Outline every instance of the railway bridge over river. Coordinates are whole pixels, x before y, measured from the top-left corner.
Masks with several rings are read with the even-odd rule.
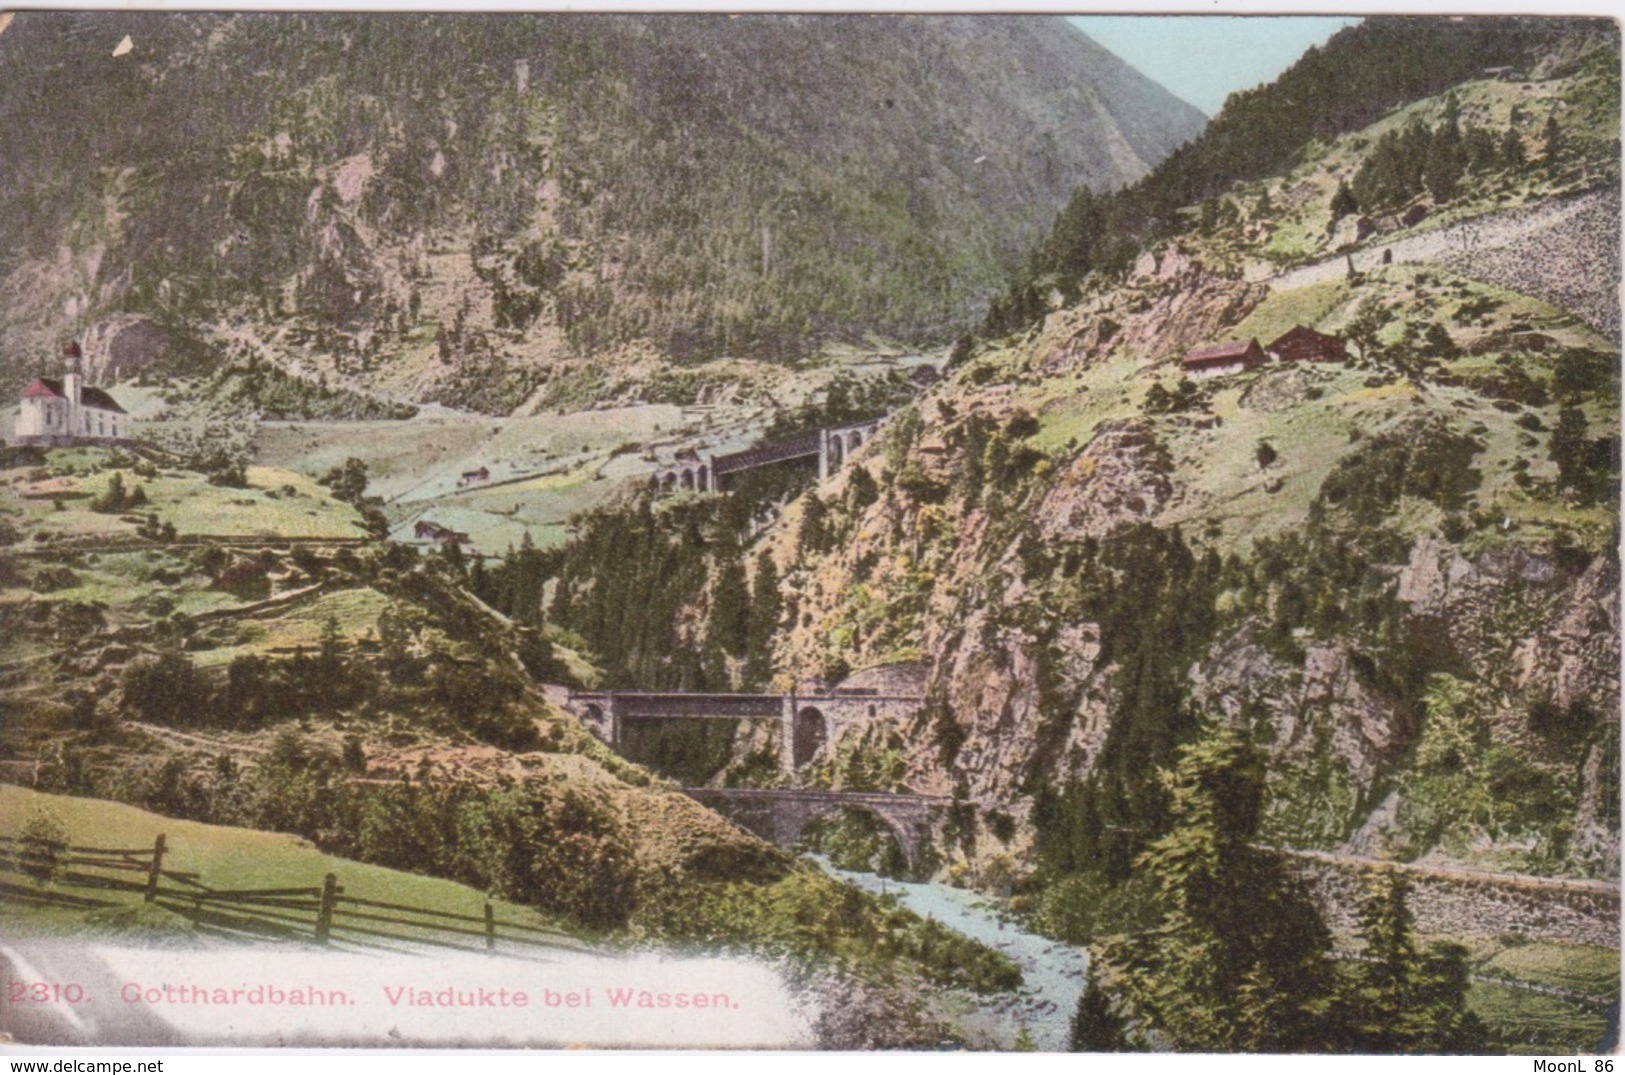
[[[591,731],[617,751],[622,750],[628,728],[636,723],[681,720],[759,720],[778,725],[781,769],[788,774],[826,756],[846,728],[863,721],[888,717],[905,721],[917,714],[924,697],[918,693],[890,692],[877,688],[840,687],[821,693],[757,694],[689,692],[596,691],[571,693],[565,705]],[[840,791],[821,789],[728,789],[689,787],[684,793],[752,832],[783,848],[793,848],[812,822],[842,810],[860,810],[879,820],[892,833],[906,861],[912,866],[933,825],[953,803],[949,797],[900,793]]]
[[[780,848],[792,849],[812,822],[839,811],[858,809],[880,820],[893,835],[908,865],[912,867],[922,846],[929,840],[931,827],[953,804],[951,797],[895,793],[838,791],[814,789],[725,789],[690,787],[684,793]]]

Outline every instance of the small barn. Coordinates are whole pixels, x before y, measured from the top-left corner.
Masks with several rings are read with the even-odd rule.
[[[1348,357],[1344,341],[1338,337],[1322,333],[1304,325],[1296,325],[1283,334],[1269,345],[1268,351],[1279,362],[1344,362]]]
[[[1184,372],[1193,381],[1234,374],[1258,367],[1267,361],[1267,356],[1255,337],[1244,341],[1231,341],[1192,350],[1185,355],[1182,362]]]

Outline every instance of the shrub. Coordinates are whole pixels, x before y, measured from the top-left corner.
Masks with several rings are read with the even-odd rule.
[[[123,675],[122,690],[125,705],[142,720],[166,724],[195,724],[209,700],[206,681],[189,657],[177,649],[167,649],[157,655],[142,657],[130,664]]]
[[[20,870],[41,885],[52,881],[59,871],[68,846],[68,831],[65,823],[56,811],[46,805],[35,805],[20,833]]]

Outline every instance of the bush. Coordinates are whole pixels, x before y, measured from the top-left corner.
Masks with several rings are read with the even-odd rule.
[[[154,723],[184,725],[197,723],[210,700],[205,679],[189,657],[177,649],[168,649],[158,655],[139,658],[126,669],[122,682],[124,704],[142,720]]]
[[[21,871],[42,885],[54,879],[59,871],[68,846],[68,831],[65,823],[55,810],[42,804],[34,807],[20,833],[19,867]]]

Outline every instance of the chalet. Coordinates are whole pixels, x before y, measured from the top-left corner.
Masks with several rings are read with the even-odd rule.
[[[1345,362],[1348,357],[1344,341],[1338,337],[1321,333],[1304,325],[1296,325],[1270,344],[1267,351],[1279,362]]]
[[[415,524],[413,537],[417,540],[434,541],[444,545],[460,545],[469,543],[470,539],[466,533],[455,531],[428,520],[420,520]]]
[[[1267,356],[1255,338],[1242,341],[1233,341],[1192,350],[1185,355],[1182,362],[1184,372],[1193,381],[1229,375],[1255,368],[1267,362]]]
[[[104,390],[86,384],[80,368],[81,353],[77,344],[69,342],[64,349],[66,370],[62,378],[37,378],[24,389],[14,429],[14,443],[21,445],[60,445],[82,443],[119,443],[129,439],[129,417],[123,407]]]

